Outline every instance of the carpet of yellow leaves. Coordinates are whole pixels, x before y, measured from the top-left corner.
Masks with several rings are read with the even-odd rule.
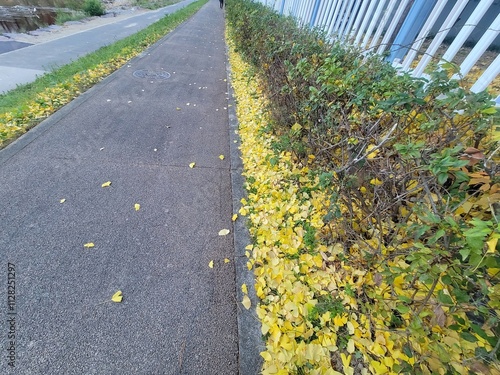
[[[344,296],[347,307],[345,314],[332,319],[328,311],[318,318],[324,323],[322,330],[315,330],[306,317],[318,302],[314,297],[314,291],[327,293],[332,289],[338,290],[346,282],[323,267],[324,256],[335,253],[335,249],[320,244],[317,255],[298,253],[304,245],[304,223],[320,229],[323,225],[322,218],[326,213],[327,199],[320,191],[302,192],[300,188],[317,186],[318,181],[308,179],[308,167],[296,165],[289,153],[281,153],[278,162],[271,166],[269,159],[275,155],[271,148],[272,136],[261,136],[260,130],[266,125],[265,102],[255,80],[248,80],[248,67],[233,51],[230,55],[233,88],[238,99],[237,113],[240,125],[241,147],[245,169],[244,175],[253,181],[248,199],[243,199],[240,214],[248,217],[251,223],[251,234],[256,240],[256,244],[248,246],[250,260],[248,266],[254,268],[256,277],[256,292],[262,303],[257,307],[257,313],[262,323],[262,334],[267,336],[266,351],[261,354],[264,360],[263,374],[286,374],[297,371],[299,367],[308,365],[314,367],[313,374],[339,374],[332,369],[330,352],[337,350],[337,335],[346,328],[349,334],[361,339],[366,336],[367,323],[363,316],[356,313],[356,307],[348,296]],[[343,355],[342,360],[346,374],[350,370],[351,355]],[[354,339],[348,339],[347,347],[353,354],[355,345]]]
[[[384,305],[387,310],[391,300],[390,288],[395,288],[399,295],[405,296],[402,275],[389,287],[378,274],[352,265],[343,253],[343,245],[323,243],[318,233],[326,229],[322,220],[329,205],[328,197],[318,188],[318,176],[309,170],[309,165],[299,164],[287,151],[277,155],[272,148],[273,136],[264,130],[268,125],[265,95],[260,91],[258,79],[251,73],[251,69],[234,50],[229,37],[232,83],[237,99],[237,114],[240,126],[241,148],[248,193],[239,212],[250,221],[250,233],[255,242],[247,247],[248,268],[253,269],[256,278],[255,287],[260,303],[257,307],[257,314],[261,322],[266,349],[261,355],[264,360],[262,374],[395,374],[407,371],[420,361],[419,366],[423,374],[444,374],[443,362],[450,364],[458,374],[473,370],[483,374],[481,365],[473,361],[465,362],[464,358],[474,357],[474,348],[481,347],[491,351],[491,346],[479,337],[474,344],[459,337],[458,333],[444,328],[436,322],[431,330],[440,338],[439,346],[424,335],[407,347],[408,333],[405,329],[391,328],[387,315],[376,310]],[[366,288],[371,290],[374,312],[363,309]],[[400,319],[408,320],[410,311],[401,311]],[[384,304],[376,305],[377,294],[385,300]],[[491,368],[486,372],[498,374],[497,369]],[[397,268],[399,260],[395,259],[393,266]],[[315,156],[309,155],[310,162]]]

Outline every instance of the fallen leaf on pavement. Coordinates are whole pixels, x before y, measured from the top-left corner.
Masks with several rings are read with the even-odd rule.
[[[219,159],[222,160],[224,160],[225,156],[221,154],[220,156],[219,154]]]
[[[83,247],[88,248],[93,248],[95,246],[93,242],[90,242],[83,245],[85,246]]]
[[[213,268],[214,264],[213,260],[211,260],[208,265],[210,267],[208,268]]]
[[[247,284],[246,286],[245,282],[243,285],[242,283],[241,289],[244,294],[248,294]]]
[[[225,258],[224,260],[224,264],[225,262],[226,264],[230,262],[231,261],[227,258]]]
[[[190,169],[191,168],[194,168],[195,166],[195,162],[193,162],[189,164]]]
[[[101,185],[104,189],[104,187],[109,187],[111,185],[111,181],[108,181],[104,183]]]
[[[122,292],[123,291],[118,291],[112,296],[111,300],[116,303],[118,303],[122,302],[123,297]]]
[[[135,210],[138,211],[140,208],[140,204],[136,203],[134,205]]]
[[[63,203],[67,200],[63,198],[63,199],[60,200],[60,203]]]
[[[249,295],[244,295],[244,296],[241,303],[242,303],[244,307],[248,310],[251,306],[251,302],[249,297],[247,296]]]

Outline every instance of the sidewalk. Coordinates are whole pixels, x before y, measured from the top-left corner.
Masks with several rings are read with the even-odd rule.
[[[14,333],[15,371],[8,366],[7,349],[0,358],[0,373],[27,374],[253,374],[258,372],[258,353],[239,353],[237,313],[243,308],[238,301],[235,262],[242,261],[235,251],[232,217],[234,211],[231,179],[238,180],[238,165],[234,165],[234,116],[229,116],[223,13],[217,0],[210,0],[197,14],[148,50],[0,152],[0,207],[2,266],[5,280],[15,275],[15,305],[4,305],[4,348],[8,348],[7,333]],[[124,293],[122,303],[111,303],[111,297],[118,289]],[[3,282],[0,291],[5,297],[11,289]],[[230,235],[218,235],[222,229],[230,229]],[[88,248],[83,245],[91,242],[96,246]],[[8,264],[16,270],[8,273]]]

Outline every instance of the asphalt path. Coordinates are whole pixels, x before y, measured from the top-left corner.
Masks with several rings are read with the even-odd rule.
[[[175,4],[153,11],[143,13],[112,23],[101,26],[65,37],[0,54],[0,93],[9,91],[19,85],[34,81],[36,77],[44,74],[96,50],[133,34],[145,28],[166,15],[172,13],[197,0],[184,0]]]
[[[0,373],[25,374],[223,374],[256,373],[256,369],[242,364],[238,347],[237,312],[241,310],[236,293],[235,257],[232,216],[234,211],[231,181],[234,177],[230,157],[234,135],[228,119],[228,97],[223,14],[216,0],[210,0],[198,13],[141,55],[0,152],[0,230],[2,314],[2,353],[0,359]],[[122,303],[111,302],[112,295],[119,290],[124,294]],[[230,229],[231,235],[219,235],[221,229]],[[13,352],[15,368],[8,366]],[[91,242],[96,246],[87,249],[84,245]]]

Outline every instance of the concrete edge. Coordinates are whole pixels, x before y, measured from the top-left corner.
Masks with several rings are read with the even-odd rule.
[[[239,375],[255,375],[261,372],[263,360],[259,353],[264,351],[265,347],[261,332],[261,323],[256,313],[256,307],[259,302],[255,289],[255,280],[253,269],[248,271],[247,264],[248,259],[245,254],[245,247],[252,243],[248,229],[248,218],[239,215],[237,220],[233,224],[233,237],[235,252],[237,318],[239,345]],[[244,186],[245,180],[242,174],[243,166],[239,146],[241,142],[239,135],[239,124],[236,113],[236,103],[231,81],[231,68],[228,59],[228,47],[226,43],[226,64],[228,109],[231,173],[232,198],[233,214],[238,214],[241,204],[241,199],[247,196]],[[246,310],[241,303],[244,295],[241,289],[241,284],[246,284],[251,302],[250,310]]]
[[[115,78],[117,73],[128,64],[133,62],[137,59],[140,59],[146,55],[152,50],[162,43],[190,20],[192,15],[174,29],[137,55],[126,62],[119,68],[84,92],[59,109],[47,118],[30,129],[25,133],[2,149],[0,149],[0,165],[5,163],[39,137],[48,131],[75,108],[83,104],[93,95],[94,91],[100,89],[101,85],[105,85]],[[186,4],[175,11],[179,10],[197,0],[188,0]],[[174,6],[172,5],[158,10],[162,10]],[[172,13],[166,13],[161,17],[164,17]]]

